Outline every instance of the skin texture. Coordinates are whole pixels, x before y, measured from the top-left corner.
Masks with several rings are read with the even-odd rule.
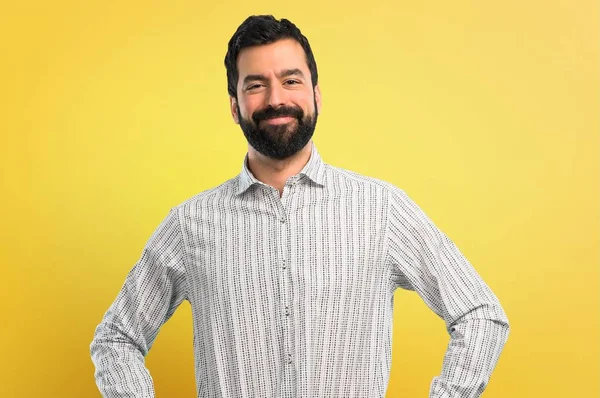
[[[240,51],[237,61],[239,76],[237,88],[237,99],[230,96],[230,110],[235,123],[240,124],[241,119],[247,123],[254,123],[252,116],[257,112],[265,111],[265,109],[287,107],[300,108],[307,117],[315,117],[321,110],[321,92],[318,84],[313,88],[304,50],[300,44],[292,39],[283,39],[271,44],[249,47]],[[248,168],[258,180],[277,189],[281,197],[286,180],[299,173],[310,158],[312,141],[309,141],[304,147],[294,154],[283,159],[278,159],[264,155],[248,144]],[[298,126],[298,120],[288,117],[260,121],[258,127],[273,133],[283,134],[282,139],[286,139]],[[251,76],[263,76],[260,79]]]

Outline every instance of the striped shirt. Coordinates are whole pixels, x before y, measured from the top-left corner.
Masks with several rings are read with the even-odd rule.
[[[97,384],[104,397],[154,397],[153,382],[143,361],[160,329],[184,299],[189,301],[192,310],[197,397],[360,398],[385,397],[391,367],[393,300],[396,287],[415,291],[430,309],[443,319],[450,339],[440,376],[433,378],[429,391],[432,398],[479,397],[487,384],[507,338],[510,325],[499,301],[454,244],[402,190],[387,182],[365,176],[324,163],[313,142],[310,159],[300,173],[287,179],[281,198],[278,190],[257,180],[247,167],[247,154],[239,175],[172,208],[147,242],[140,257],[127,276],[120,292],[96,329],[90,348]]]

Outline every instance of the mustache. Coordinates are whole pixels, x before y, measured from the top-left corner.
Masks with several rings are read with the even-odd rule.
[[[259,110],[253,113],[252,118],[256,124],[263,120],[269,119],[277,117],[285,117],[283,116],[293,117],[299,120],[302,120],[304,113],[302,109],[298,107],[286,106],[282,106],[277,108],[269,107]]]

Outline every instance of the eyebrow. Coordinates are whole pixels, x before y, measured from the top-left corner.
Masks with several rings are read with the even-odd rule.
[[[288,77],[288,76],[297,75],[302,78],[304,78],[304,75],[301,70],[297,68],[291,69],[285,69],[275,76],[279,78]],[[252,74],[246,76],[243,80],[244,85],[252,81],[261,81],[263,82],[268,80],[266,76],[258,74]]]

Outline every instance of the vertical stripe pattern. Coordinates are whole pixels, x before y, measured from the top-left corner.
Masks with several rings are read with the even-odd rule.
[[[199,398],[243,397],[288,398],[342,397],[347,398],[384,398],[391,368],[393,297],[396,287],[415,291],[429,308],[443,319],[450,338],[440,375],[431,380],[430,397],[478,397],[485,388],[509,333],[508,320],[497,298],[454,244],[402,190],[389,183],[324,163],[313,143],[311,157],[301,172],[287,180],[282,197],[277,190],[257,180],[247,168],[247,155],[239,175],[172,208],[145,245],[141,256],[128,274],[120,292],[97,327],[90,347],[97,385],[104,397],[154,397],[153,382],[143,360],[162,326],[184,299],[190,302],[193,316],[195,371]]]

